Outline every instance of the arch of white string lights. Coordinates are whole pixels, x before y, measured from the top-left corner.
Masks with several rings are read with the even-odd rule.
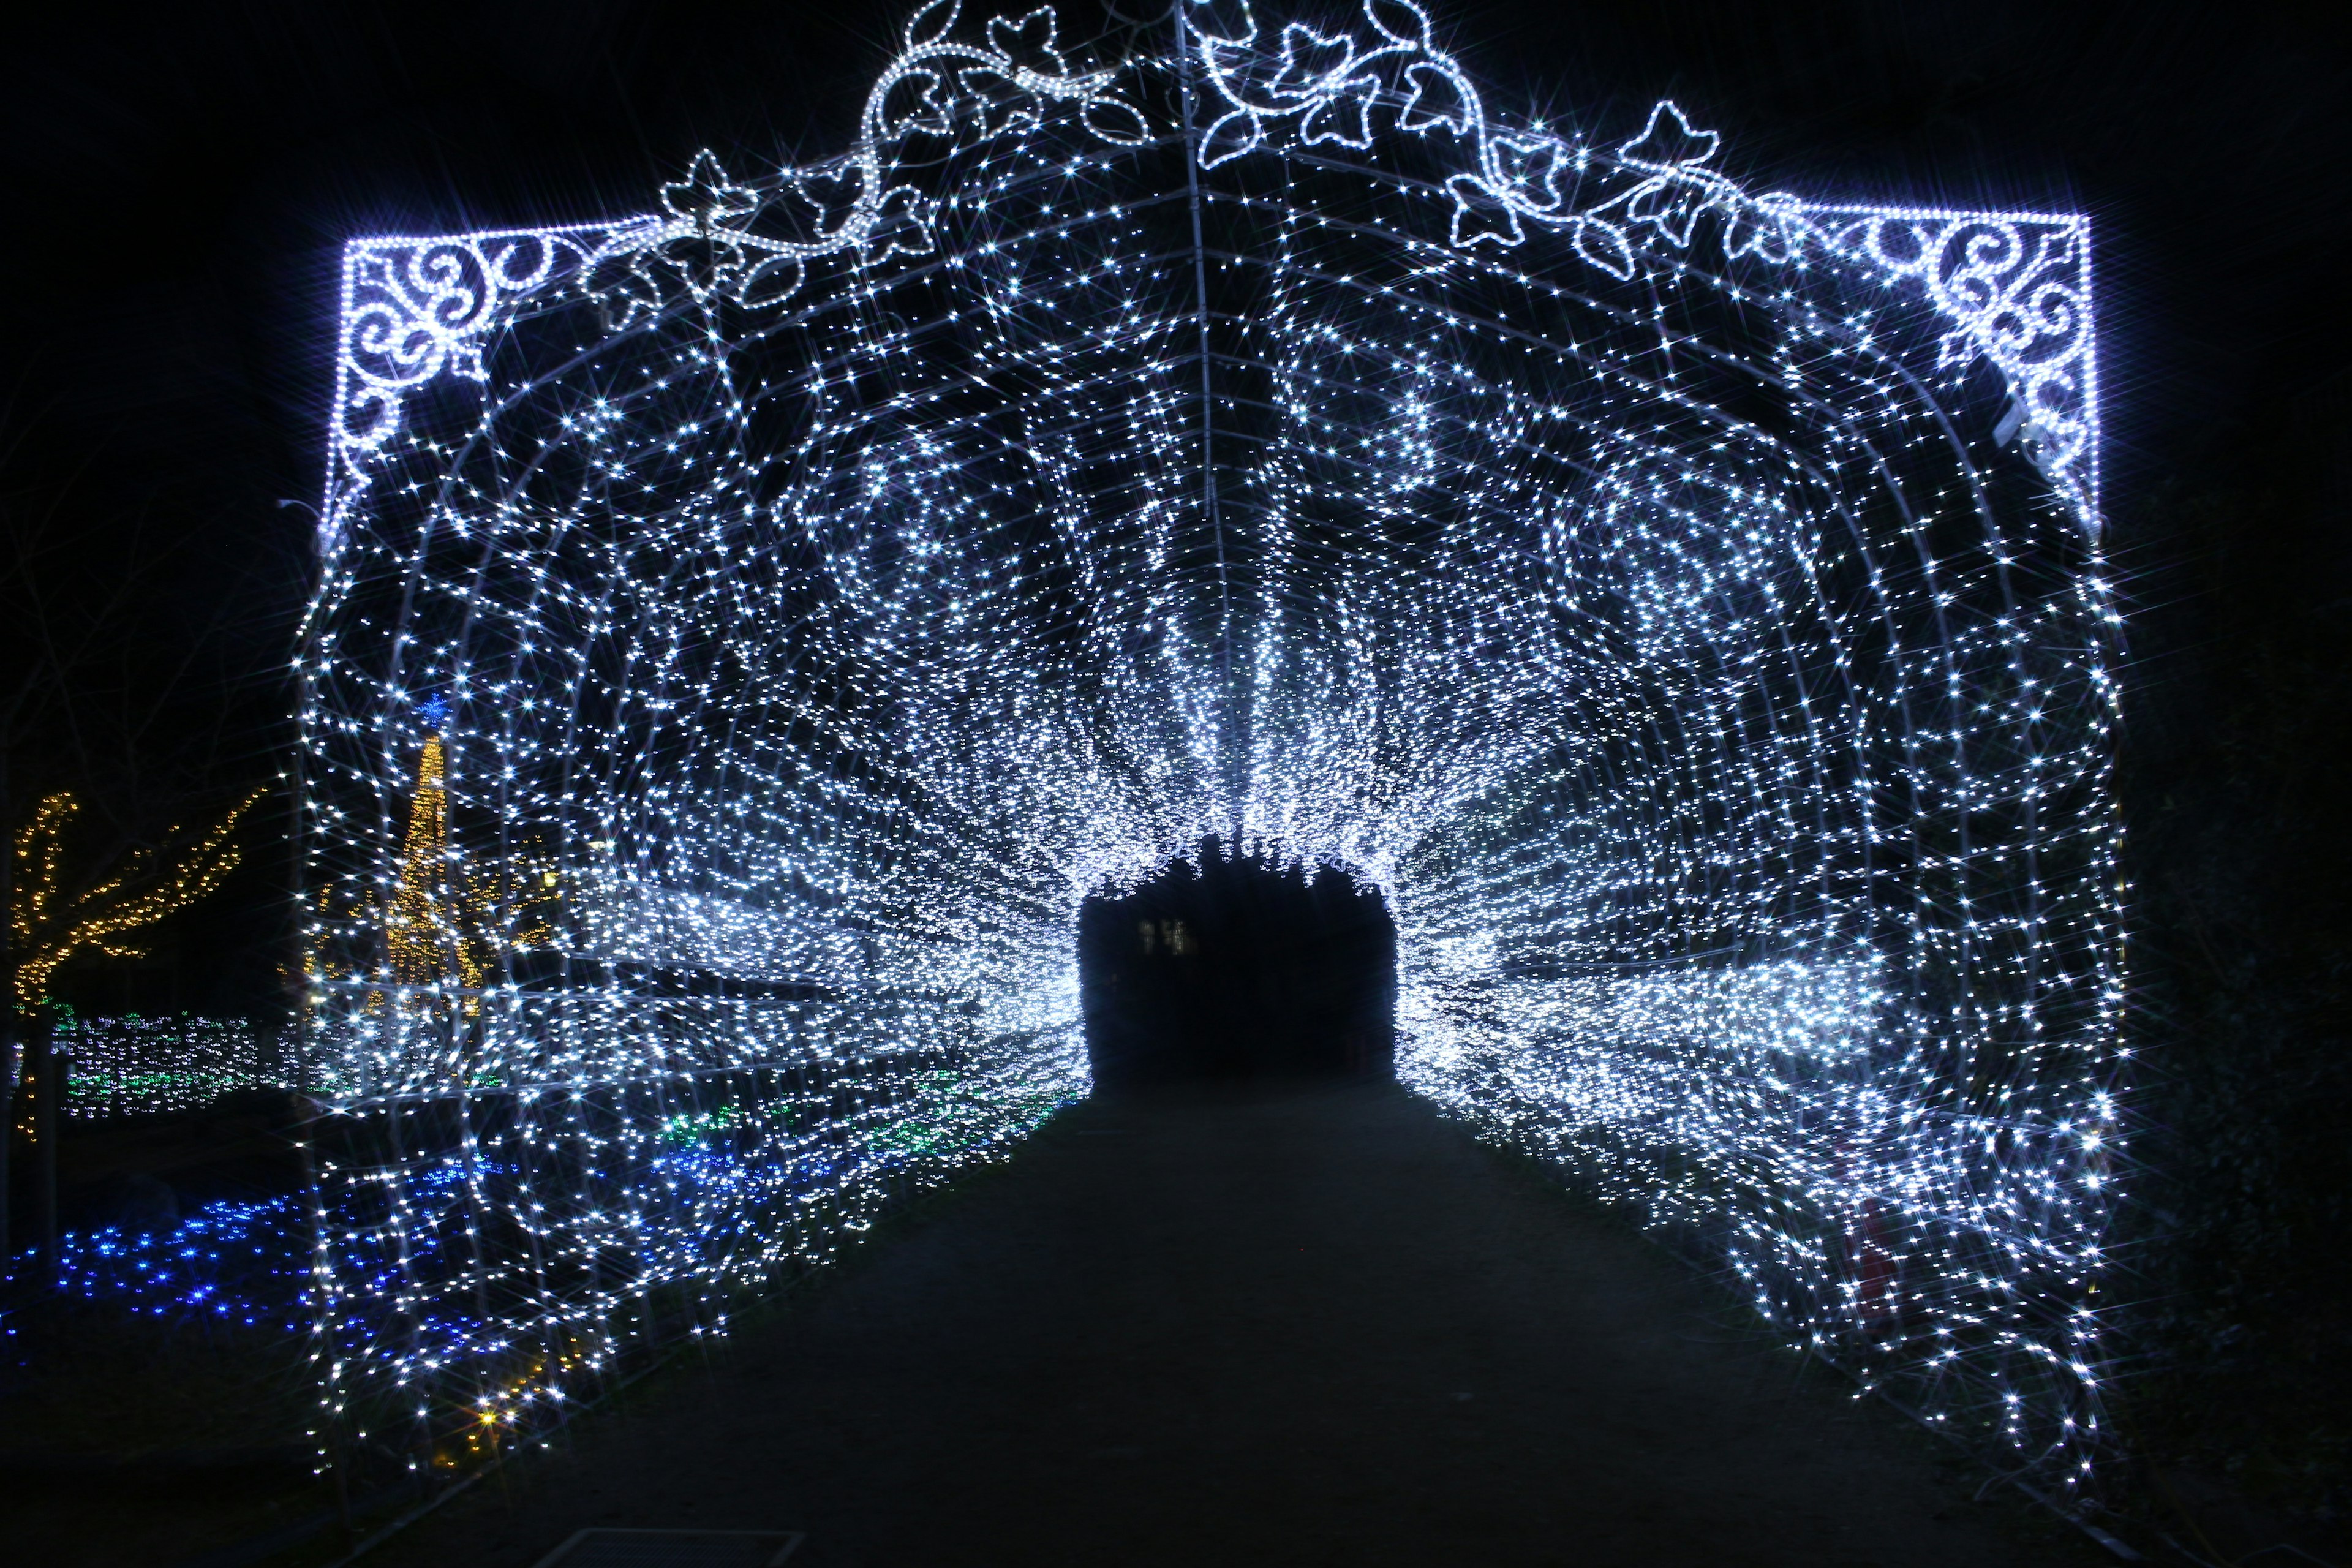
[[[320,1143],[320,1352],[338,1426],[430,1458],[541,1418],[649,1341],[723,1326],[729,1303],[824,1259],[894,1198],[1003,1147],[1085,1088],[1072,933],[1085,895],[1148,877],[1205,832],[1377,882],[1400,923],[1400,1073],[1412,1088],[1712,1258],[1789,1337],[2073,1483],[2099,1442],[2095,1303],[2115,1112],[2120,937],[2086,226],[2077,216],[1850,207],[1743,190],[1676,106],[1624,128],[1532,126],[1499,116],[1404,0],[1288,24],[1187,0],[1161,43],[1095,65],[1058,41],[1052,12],[970,23],[949,2],[917,16],[843,159],[751,171],[704,153],[648,216],[583,226],[357,241],[347,249],[321,587],[304,658],[313,1047],[336,1111]]]

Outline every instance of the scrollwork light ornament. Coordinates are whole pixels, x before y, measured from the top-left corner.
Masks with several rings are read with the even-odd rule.
[[[340,318],[334,453],[339,472],[347,478],[364,457],[380,449],[399,430],[401,403],[409,392],[447,373],[481,381],[480,344],[507,307],[576,270],[596,248],[610,226],[488,231],[457,237],[369,238],[353,241],[345,249]]]
[[[2097,519],[2097,399],[2090,300],[2088,223],[2080,215],[1985,214],[1926,210],[1820,206],[1809,212],[1811,230],[1832,253],[1918,285],[1952,327],[1942,344],[1945,366],[1960,366],[1980,355],[1994,363],[2009,381],[2013,399],[2002,437],[2021,441],[2036,464],[2088,521]]]

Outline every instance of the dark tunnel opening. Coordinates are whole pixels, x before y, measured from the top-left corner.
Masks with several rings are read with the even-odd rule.
[[[1396,985],[1396,931],[1383,896],[1332,866],[1309,868],[1229,852],[1209,837],[1192,858],[1180,858],[1150,881],[1121,896],[1091,896],[1079,911],[1077,948],[1085,1031],[1095,1086],[1114,1090],[1204,1081],[1338,1077],[1384,1079],[1392,1076]]]

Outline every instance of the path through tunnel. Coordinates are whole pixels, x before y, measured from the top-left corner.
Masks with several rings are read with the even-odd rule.
[[[1335,867],[1283,866],[1264,856],[1231,852],[1213,836],[1133,891],[1099,893],[1080,908],[1077,949],[1087,1050],[1097,1089],[1123,1090],[1192,1081],[1391,1076],[1395,1007],[1395,929],[1381,895]]]

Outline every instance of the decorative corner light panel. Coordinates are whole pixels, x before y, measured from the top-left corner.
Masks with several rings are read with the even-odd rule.
[[[1401,928],[1401,1071],[1415,1089],[1711,1256],[1786,1334],[2072,1484],[2098,1444],[2094,1289],[2112,1142],[2120,937],[2085,226],[2076,216],[1845,208],[1744,190],[1675,105],[1630,125],[1536,126],[1500,116],[1406,3],[1296,22],[1193,4],[1137,58],[1084,64],[1046,12],[973,23],[938,5],[915,17],[845,158],[804,169],[706,154],[641,218],[349,247],[320,590],[306,656],[313,1044],[338,1088],[322,1163],[321,1352],[339,1422],[425,1459],[534,1419],[643,1342],[722,1323],[730,1301],[819,1261],[890,1201],[1007,1143],[1086,1087],[1073,950],[1081,898],[1146,878],[1206,832],[1352,873],[1384,889]]]

